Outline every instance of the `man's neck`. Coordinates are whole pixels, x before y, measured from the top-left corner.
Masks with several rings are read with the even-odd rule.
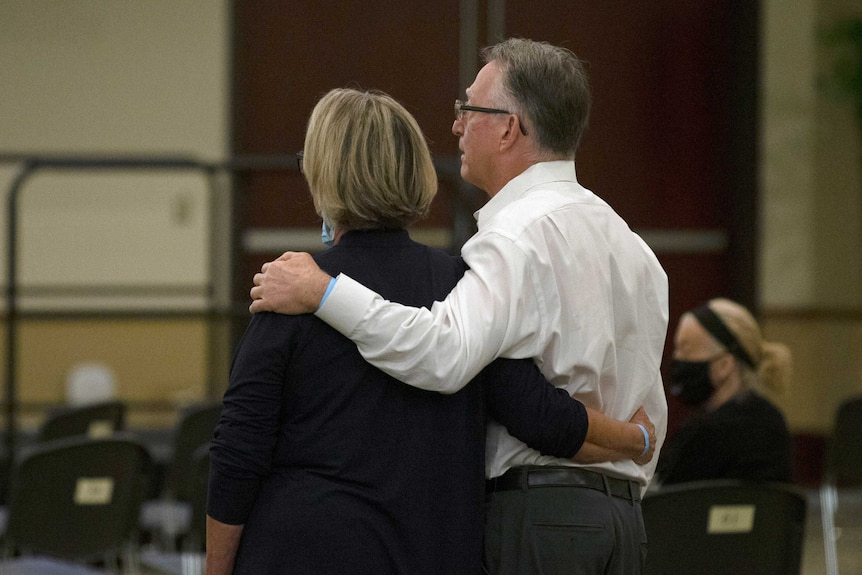
[[[493,189],[485,190],[489,197],[492,198],[513,179],[521,174],[529,168],[537,163],[536,161],[516,161],[508,162],[500,166],[495,172],[495,178],[493,186],[488,186]]]

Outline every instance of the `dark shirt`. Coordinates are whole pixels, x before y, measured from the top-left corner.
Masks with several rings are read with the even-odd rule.
[[[291,316],[263,313],[253,316],[234,361],[222,413],[212,441],[208,515],[227,524],[245,524],[234,573],[475,574],[481,571],[484,469],[485,400],[494,416],[553,456],[571,457],[579,448],[587,432],[584,407],[545,381],[531,360],[497,360],[472,383],[452,396],[415,389],[390,377],[364,361],[353,343],[312,315]],[[317,255],[316,262],[331,275],[345,272],[389,299],[412,306],[428,306],[446,296],[466,269],[462,261],[411,241],[405,230],[386,232],[348,232],[334,248]]]
[[[684,424],[661,453],[656,473],[661,484],[668,484],[711,479],[731,479],[790,482],[791,478],[791,456],[790,437],[784,418],[777,408],[764,398],[752,392],[732,398],[713,411],[697,414]]]

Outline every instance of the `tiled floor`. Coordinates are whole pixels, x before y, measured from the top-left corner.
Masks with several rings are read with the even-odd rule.
[[[840,575],[862,575],[862,491],[850,492],[840,490],[838,498],[838,507],[836,515],[836,545],[839,571]],[[805,542],[803,553],[802,575],[827,575],[820,507],[820,498],[817,490],[810,490],[807,494],[808,503]]]

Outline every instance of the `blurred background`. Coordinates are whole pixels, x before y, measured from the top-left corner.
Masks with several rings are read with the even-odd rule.
[[[221,397],[233,350],[248,320],[248,288],[260,264],[288,250],[318,250],[320,225],[293,156],[303,145],[306,118],[317,99],[332,87],[376,88],[392,94],[415,115],[431,143],[442,185],[431,216],[412,229],[413,237],[456,253],[473,230],[472,214],[485,197],[459,181],[452,105],[480,68],[479,48],[512,35],[564,45],[589,62],[594,101],[592,120],[576,160],[580,181],[609,202],[654,249],[670,278],[670,345],[678,314],[716,296],[730,297],[755,310],[769,339],[786,342],[795,354],[793,385],[774,399],[788,420],[795,442],[795,480],[813,486],[821,480],[824,447],[839,402],[862,391],[862,104],[860,66],[862,3],[858,0],[655,0],[651,2],[544,0],[379,0],[374,2],[295,0],[0,0],[0,277],[4,290],[2,361],[3,430],[24,433],[39,426],[47,411],[70,401],[70,380],[77,366],[108,373],[116,396],[127,404],[129,428],[169,426],[180,405]],[[670,398],[670,434],[687,414]]]

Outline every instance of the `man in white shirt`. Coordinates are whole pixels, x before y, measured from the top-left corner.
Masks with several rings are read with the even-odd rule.
[[[314,312],[356,343],[365,360],[416,388],[455,393],[495,357],[534,358],[546,378],[587,405],[625,422],[641,404],[654,424],[659,447],[666,433],[667,408],[659,370],[668,321],[667,277],[651,250],[605,202],[576,182],[575,151],[587,124],[590,105],[588,80],[582,62],[569,50],[523,39],[511,39],[485,50],[486,63],[467,92],[468,103],[457,102],[453,132],[459,139],[462,178],[487,192],[491,199],[477,213],[478,232],[461,249],[470,269],[446,299],[429,309],[393,305],[343,274],[334,280],[318,268],[307,254],[287,253],[255,275],[251,311]],[[630,460],[583,465],[542,455],[509,435],[504,428],[491,423],[487,434],[486,467],[489,483],[485,562],[490,573],[521,574],[556,572],[635,574],[642,572],[647,540],[639,508],[641,494],[653,475],[657,458],[643,467]]]

